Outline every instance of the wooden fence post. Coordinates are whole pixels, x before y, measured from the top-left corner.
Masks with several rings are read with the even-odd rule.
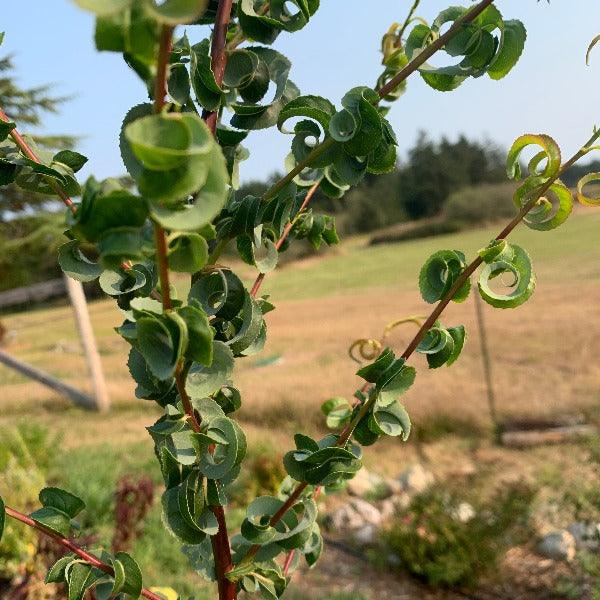
[[[104,377],[100,356],[98,352],[88,310],[84,291],[81,283],[65,275],[67,289],[74,312],[77,326],[87,362],[90,375],[92,379],[95,399],[95,408],[100,411],[104,411],[108,409],[110,405],[110,401]]]
[[[495,394],[493,384],[492,365],[487,340],[487,335],[484,317],[482,300],[477,290],[473,295],[475,299],[476,314],[479,331],[480,344],[483,367],[486,386],[488,404],[490,413],[491,421],[496,429],[499,425]]]
[[[92,409],[96,408],[96,403],[94,399],[69,385],[26,363],[9,355],[9,354],[0,349],[0,363],[19,372],[29,378],[32,379],[69,398],[76,404],[88,409]]]

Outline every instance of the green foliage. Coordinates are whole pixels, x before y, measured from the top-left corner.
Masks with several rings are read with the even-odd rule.
[[[59,559],[50,569],[46,577],[46,583],[65,583],[69,600],[82,600],[89,589],[94,588],[97,599],[105,599],[114,598],[120,600],[126,597],[136,599],[140,597],[142,586],[142,577],[139,567],[136,562],[129,554],[122,552],[117,552],[114,557],[102,552],[102,560],[111,566],[115,574],[111,576],[81,560],[77,555],[71,554]]]
[[[270,600],[280,598],[302,558],[312,568],[324,548],[313,494],[317,488],[339,489],[362,468],[362,449],[385,436],[409,439],[411,419],[398,399],[412,386],[417,372],[405,363],[415,350],[426,355],[431,368],[452,364],[459,356],[467,336],[463,326],[446,328],[434,319],[450,300],[463,302],[470,292],[470,275],[482,261],[478,290],[490,304],[504,308],[518,306],[532,294],[535,281],[526,251],[495,238],[472,264],[457,250],[441,250],[429,258],[420,273],[419,285],[424,301],[441,306],[400,357],[382,343],[356,374],[365,381],[352,403],[338,397],[324,404],[323,411],[333,432],[318,440],[299,433],[282,460],[287,476],[277,490],[249,502],[239,533],[230,543],[224,513],[247,452],[247,438],[235,418],[243,397],[232,383],[236,364],[263,349],[267,334],[265,315],[276,307],[257,293],[264,275],[276,267],[280,255],[293,240],[307,240],[314,248],[339,241],[333,216],[306,209],[316,186],[332,201],[370,177],[394,171],[397,139],[387,116],[389,102],[399,99],[409,73],[418,70],[428,86],[449,92],[471,77],[504,78],[522,53],[526,35],[520,21],[505,21],[494,5],[474,13],[460,6],[443,10],[430,26],[420,19],[413,27],[412,13],[399,31],[394,25],[384,40],[384,90],[361,86],[348,90],[338,107],[323,97],[302,94],[290,79],[291,61],[269,46],[281,31],[294,32],[307,25],[319,7],[319,0],[238,0],[230,23],[222,2],[189,0],[76,0],[97,15],[95,37],[98,50],[118,52],[146,85],[151,102],[135,105],[124,117],[119,140],[121,157],[135,188],[122,181],[89,179],[82,188],[74,175],[87,160],[73,151],[37,152],[39,163],[17,136],[11,137],[12,121],[0,126],[0,181],[33,192],[60,196],[68,207],[66,242],[58,252],[63,270],[77,279],[97,282],[122,311],[124,321],[116,330],[131,346],[128,364],[139,398],[157,402],[162,414],[149,428],[164,485],[161,503],[163,523],[187,557],[193,570],[209,581],[218,581],[221,598],[245,592]],[[478,561],[492,562],[493,546],[480,542],[504,533],[528,498],[521,490],[506,496],[506,513],[476,520],[468,531],[443,519],[443,502],[435,498],[414,508],[421,518],[439,517],[440,535],[431,548],[414,543],[414,531],[399,532],[400,546],[422,554],[404,559],[431,581],[450,584],[469,580]],[[565,220],[573,205],[570,193],[559,181],[561,158],[557,144],[546,135],[525,135],[510,149],[506,166],[510,178],[521,178],[521,152],[533,144],[541,148],[528,163],[528,175],[513,199],[521,215],[535,230],[553,229]],[[69,600],[81,600],[91,587],[99,598],[139,597],[142,587],[140,568],[128,554],[99,552],[101,564],[71,555],[60,559],[51,569],[47,580],[67,583]],[[436,213],[452,189],[485,180],[496,169],[494,152],[459,141],[455,148],[444,141],[439,153],[453,158],[457,173],[451,181],[436,181],[436,169],[425,175],[427,188],[412,186],[413,217]],[[241,145],[250,132],[275,126],[292,137],[285,175],[259,196],[239,191],[238,166],[249,152]],[[42,506],[31,514],[39,529],[67,537],[84,503],[71,493],[46,486],[38,496]],[[234,241],[240,258],[259,272],[255,285],[249,289],[231,269],[218,263],[225,246]],[[460,63],[438,69],[416,58],[432,54],[436,44]],[[171,270],[189,274],[190,292],[181,300],[169,280]],[[190,43],[197,25],[213,25],[213,38]],[[491,283],[500,275],[513,275],[508,295],[494,290]],[[227,47],[214,50],[224,17]],[[171,42],[175,25],[190,25],[182,37]],[[427,191],[439,187],[442,192],[424,209]],[[580,200],[593,204],[582,190],[595,176],[580,183]],[[600,132],[595,132],[580,156],[591,150]],[[417,148],[436,160],[436,149]],[[75,205],[65,195],[82,196]],[[241,45],[249,39],[262,45]]]
[[[487,247],[479,252],[486,264],[479,274],[478,287],[483,299],[491,305],[497,308],[514,308],[526,302],[531,296],[535,288],[536,280],[528,254],[520,246],[509,244],[503,240],[499,242],[494,241]],[[505,276],[505,274],[509,274],[506,279],[502,279],[502,283],[513,290],[509,293],[503,293],[492,288],[490,282],[496,278]],[[512,277],[512,281],[507,281],[508,277]]]
[[[63,537],[69,537],[71,533],[72,521],[86,506],[81,499],[63,490],[56,488],[45,488],[40,491],[39,500],[43,507],[31,513],[30,517],[38,523]]]
[[[470,23],[462,27],[460,32],[443,48],[450,57],[463,57],[457,65],[436,68],[426,63],[419,70],[422,77],[427,84],[438,91],[449,91],[455,89],[469,77],[478,77],[486,73],[493,79],[500,79],[507,75],[518,60],[523,50],[526,38],[526,29],[519,20],[504,21],[498,9],[493,5],[488,7]],[[429,43],[439,37],[442,27],[457,20],[469,10],[463,7],[451,7],[441,12],[431,25],[419,24],[413,29],[406,42],[406,56],[410,60]]]
[[[527,486],[514,484],[505,488],[485,503],[480,502],[474,505],[474,517],[464,522],[459,519],[459,507],[465,497],[440,487],[416,497],[404,514],[399,514],[385,535],[384,540],[389,550],[400,559],[402,568],[431,585],[444,587],[470,585],[486,572],[493,568],[506,550],[513,545],[527,539],[530,534],[527,522],[534,494]]]
[[[408,216],[412,218],[420,218],[436,215],[442,210],[450,195],[464,187],[486,183],[496,183],[504,181],[504,158],[497,148],[490,144],[471,141],[462,136],[454,143],[444,138],[436,145],[422,133],[414,147],[409,150],[407,164],[402,166],[399,178],[400,200]]]
[[[447,222],[458,222],[466,225],[493,223],[511,218],[515,215],[516,211],[512,201],[515,190],[513,185],[508,183],[499,183],[497,184],[484,184],[464,187],[451,194],[443,210],[443,215]]]
[[[465,328],[461,325],[456,327],[444,328],[438,321],[426,334],[415,351],[426,355],[430,368],[437,368],[444,365],[449,366],[455,362],[459,357],[465,342],[466,334]]]
[[[455,285],[467,265],[465,255],[459,251],[443,250],[435,253],[429,258],[420,271],[419,280],[419,286],[423,299],[430,304],[441,300]],[[468,278],[455,292],[452,298],[455,302],[463,302],[468,297],[470,290],[470,282]]]

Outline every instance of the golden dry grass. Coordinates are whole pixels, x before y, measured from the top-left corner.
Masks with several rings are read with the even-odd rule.
[[[434,248],[453,247],[477,248],[491,237],[492,230],[373,248],[364,248],[361,240],[353,240],[330,255],[281,270],[270,282],[277,309],[268,316],[269,341],[261,357],[241,361],[235,378],[245,398],[241,418],[254,428],[313,426],[319,421],[318,406],[330,395],[350,395],[357,385],[356,364],[347,357],[348,346],[355,338],[378,336],[387,323],[406,314],[425,314],[431,308],[422,302],[415,287],[419,266]],[[600,326],[599,295],[600,254],[595,235],[600,225],[599,216],[590,213],[577,215],[560,230],[545,235],[521,229],[517,237],[531,252],[540,283],[531,301],[516,310],[485,310],[493,358],[494,378],[500,412],[511,417],[552,415],[582,411],[595,414],[600,401],[600,363],[596,360]],[[0,366],[2,421],[10,421],[21,415],[34,415],[68,433],[73,417],[79,421],[78,438],[95,437],[98,425],[118,419],[124,437],[135,436],[140,422],[150,421],[157,413],[151,404],[136,400],[125,362],[128,347],[112,330],[122,319],[110,300],[91,303],[90,310],[114,406],[108,417],[81,413],[47,389]],[[464,354],[453,368],[429,371],[420,356],[414,359],[418,372],[417,382],[405,400],[417,425],[423,418],[441,413],[470,420],[480,426],[488,422],[473,298],[462,304],[452,304],[443,321],[449,325],[464,323],[470,335]],[[61,307],[6,316],[2,321],[10,331],[7,351],[79,387],[90,388],[69,307]],[[389,339],[399,351],[413,333],[413,325],[404,325]],[[268,366],[258,366],[262,357],[280,355],[280,360]],[[321,281],[318,299],[309,295],[315,280]],[[383,281],[383,286],[373,286],[370,281]]]

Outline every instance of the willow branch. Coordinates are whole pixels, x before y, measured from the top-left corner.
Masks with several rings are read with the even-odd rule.
[[[479,256],[465,268],[442,300],[436,306],[402,354],[402,358],[406,360],[410,357],[429,330],[435,323],[458,291],[482,263],[483,259]],[[580,159],[588,152],[587,146],[594,142],[600,135],[600,129],[582,149],[575,154],[564,164],[556,175],[550,178],[528,202],[523,206],[519,212],[497,236],[495,240],[503,240],[509,235],[537,203],[540,199],[560,177],[563,173]]]
[[[416,349],[419,343],[434,324],[455,295],[484,260],[480,257],[476,257],[465,269],[457,279],[452,287],[434,309],[401,356],[407,360]],[[570,158],[561,168],[557,174],[550,178],[522,208],[517,215],[498,235],[495,239],[500,240],[505,239],[515,228],[566,170],[587,154],[589,148],[600,136],[600,130],[597,130],[583,148]],[[341,447],[345,446],[359,422],[368,414],[376,399],[376,395],[372,395],[367,401],[363,403],[355,416],[339,436],[336,446]],[[271,526],[276,525],[287,511],[292,507],[307,487],[308,483],[300,483],[286,501],[274,515],[269,522]],[[260,549],[260,545],[252,545],[248,551],[242,562],[250,562]],[[368,383],[363,386],[362,391],[367,391],[369,387]]]
[[[482,0],[482,1],[456,20],[446,33],[442,35],[425,48],[416,56],[394,77],[378,91],[380,100],[384,98],[393,91],[410,76],[413,72],[419,68],[459,32],[463,25],[472,21],[494,2],[494,0]]]
[[[221,86],[227,61],[226,44],[227,31],[231,19],[231,15],[233,0],[220,0],[217,11],[212,38],[211,49],[211,65],[217,85]],[[203,112],[203,118],[214,135],[217,127],[218,116],[218,112]]]
[[[111,576],[114,576],[114,571],[112,567],[102,561],[94,555],[89,553],[69,539],[62,536],[43,526],[28,516],[12,508],[6,506],[5,511],[8,516],[24,524],[37,530],[37,531],[50,538],[63,547],[72,552],[92,566],[106,573]],[[141,594],[142,596],[150,600],[162,600],[162,597],[143,587]]]
[[[377,91],[379,98],[374,104],[377,104],[398,87],[411,75],[415,72],[430,58],[458,33],[464,24],[471,22],[489,6],[495,1],[493,0],[483,0],[455,21],[449,30],[425,48],[386,84]],[[325,139],[322,143],[316,146],[309,155],[287,174],[279,180],[263,195],[263,199],[267,201],[275,197],[279,192],[299,174],[333,146],[337,143],[331,137]]]
[[[287,223],[280,237],[274,246],[278,252],[289,235],[295,223],[300,215],[305,211],[319,187],[320,181],[312,186],[307,193],[305,198],[296,215],[295,218]],[[258,293],[266,275],[265,273],[259,273],[251,289],[250,295],[255,298]]]
[[[15,143],[26,157],[40,165],[40,160],[20,133],[14,127],[9,134]],[[46,178],[49,184],[65,205],[75,215],[77,208],[72,200],[64,191],[57,182],[50,178]],[[0,120],[7,122],[11,122],[5,112],[0,107]]]

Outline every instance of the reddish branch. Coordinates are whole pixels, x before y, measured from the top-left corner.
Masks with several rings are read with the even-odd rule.
[[[406,360],[410,357],[431,327],[433,326],[441,314],[458,291],[483,262],[482,258],[478,255],[465,269],[445,296],[434,309],[401,356]],[[558,173],[547,181],[540,189],[522,208],[514,218],[498,235],[495,239],[500,240],[505,239],[523,219],[531,209],[535,207],[539,199],[545,195],[550,188],[563,173],[587,153],[587,146],[592,144],[600,134],[599,130],[581,150],[574,155],[563,165]]]
[[[410,357],[427,332],[433,325],[458,291],[483,261],[482,257],[478,257],[468,265],[445,296],[431,313],[401,356],[406,359]],[[556,175],[549,179],[529,201],[522,208],[517,215],[498,235],[495,240],[505,239],[524,218],[563,173],[587,153],[587,149],[600,135],[600,129],[588,142],[584,147],[567,161]],[[365,402],[350,424],[342,432],[336,445],[343,446],[348,442],[356,426],[369,411],[374,401],[375,397]],[[284,504],[270,520],[272,526],[276,525],[287,511],[293,506],[308,485],[304,483],[300,483]],[[256,554],[261,546],[253,545],[244,558],[244,562],[250,561]],[[368,384],[362,388],[364,392],[367,388]]]
[[[29,526],[35,529],[44,535],[52,539],[57,543],[75,554],[92,566],[101,570],[111,576],[115,576],[112,567],[102,561],[94,555],[87,552],[72,541],[46,528],[35,521],[28,516],[16,510],[6,506],[5,511],[8,516]],[[145,588],[142,588],[141,595],[150,600],[163,600],[160,596]]]
[[[216,83],[221,87],[227,60],[226,45],[228,28],[230,23],[233,0],[220,0],[218,6],[212,38],[211,51],[211,67],[214,74]],[[203,118],[214,135],[217,127],[218,116],[218,112],[214,112],[204,111]]]
[[[11,129],[10,136],[25,156],[31,160],[39,164],[41,162],[25,140],[16,129]],[[48,182],[63,202],[71,211],[74,215],[77,209],[73,201],[55,181],[48,179]],[[11,122],[5,112],[0,108],[0,120],[7,122]]]
[[[214,506],[212,510],[218,522],[218,533],[211,538],[213,549],[218,586],[220,600],[235,600],[237,596],[236,583],[227,579],[226,574],[233,568],[233,564],[224,510],[222,506]],[[228,26],[230,22],[233,0],[219,0],[212,38],[211,51],[211,65],[216,81],[219,87],[222,83],[227,60],[227,55],[225,49]],[[212,133],[216,135],[218,112],[203,113],[204,119]]]
[[[236,600],[236,585],[224,576],[233,566],[223,506],[216,506],[211,508],[219,524],[217,535],[211,537],[218,581],[219,596],[220,600]],[[167,93],[168,65],[172,47],[173,27],[164,26],[161,31],[156,80],[154,88],[154,111],[157,115],[164,107]],[[156,255],[161,287],[163,310],[170,310],[172,306],[170,291],[166,236],[162,227],[155,222]],[[177,368],[175,376],[177,388],[190,423],[195,432],[200,430],[200,424],[195,414],[189,397],[185,389],[185,373],[180,363]],[[222,22],[223,16],[217,15],[217,21]],[[228,4],[231,11],[231,1],[227,0],[224,4]],[[222,12],[221,5],[218,13]]]
[[[463,25],[473,20],[495,1],[493,0],[483,0],[481,2],[454,22],[447,32],[442,35],[425,48],[386,84],[378,90],[379,100],[384,98],[406,80],[410,75],[416,71],[434,54],[459,32]],[[267,200],[271,199],[307,167],[311,165],[318,158],[330,149],[336,142],[331,138],[326,138],[323,142],[314,148],[310,154],[293,169],[277,182],[264,194],[263,199]]]
[[[418,54],[399,72],[387,83],[377,91],[381,100],[393,91],[411,74],[423,65],[432,55],[445,46],[447,42],[457,34],[463,25],[472,21],[494,2],[494,0],[483,0],[455,21],[451,27],[442,35],[430,44]]]
[[[308,192],[296,216],[296,218],[304,212],[314,196],[320,184],[320,180],[312,186]],[[281,236],[275,244],[276,249],[279,251],[281,247],[289,235],[294,224],[295,219],[287,223],[283,231]],[[250,295],[255,298],[260,289],[266,275],[265,273],[259,273],[252,287]]]

